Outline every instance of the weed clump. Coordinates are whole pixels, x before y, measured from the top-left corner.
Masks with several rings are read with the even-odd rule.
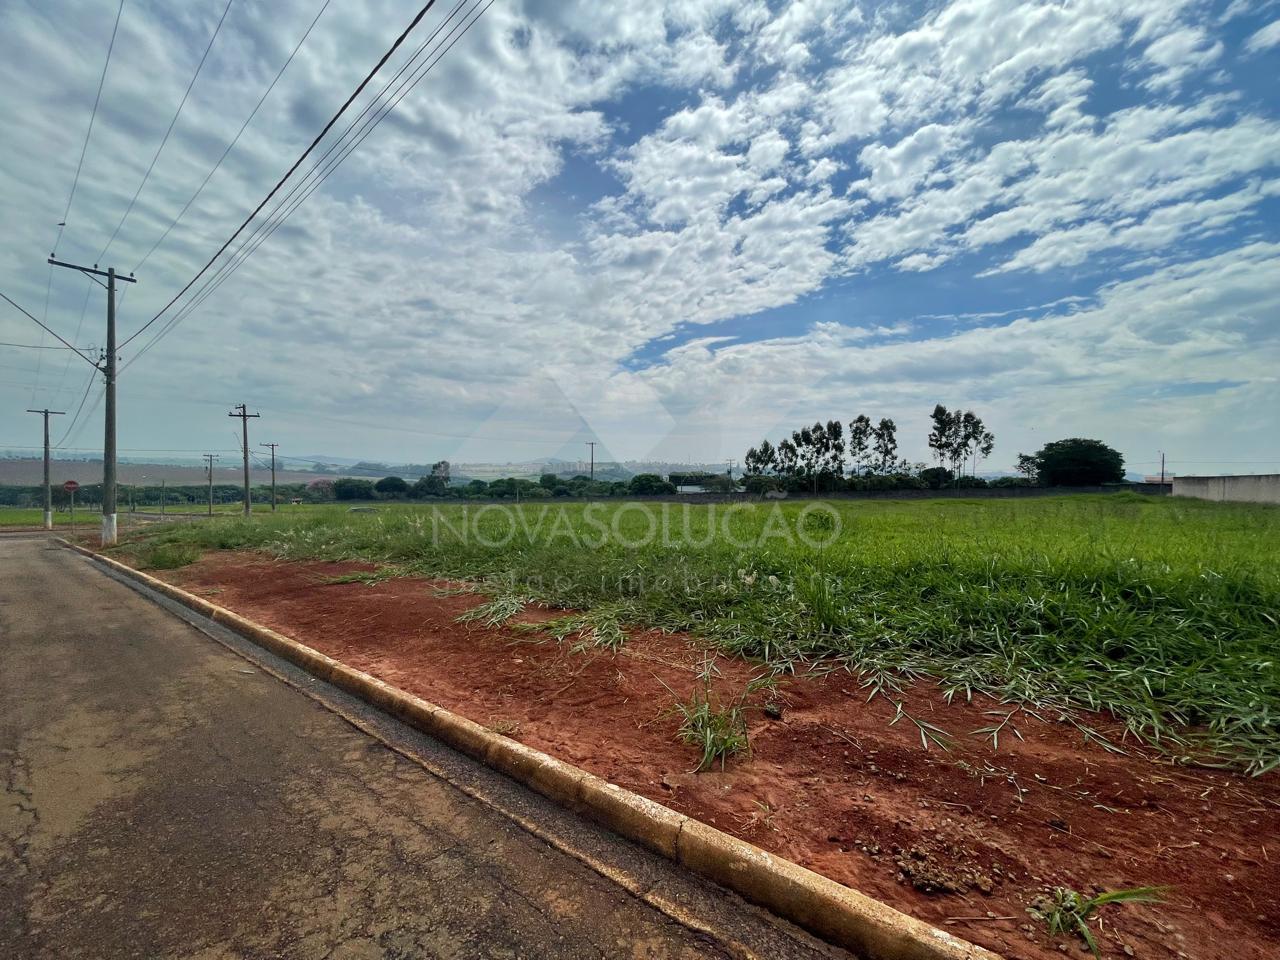
[[[197,547],[182,543],[160,543],[146,547],[137,554],[139,565],[145,569],[165,570],[181,568],[194,562],[200,558],[201,551]]]
[[[1065,934],[1078,935],[1096,957],[1100,959],[1100,951],[1093,933],[1088,924],[1100,908],[1110,903],[1137,902],[1157,903],[1162,901],[1166,887],[1149,886],[1102,893],[1088,899],[1070,888],[1057,887],[1033,900],[1027,912],[1047,925],[1050,935],[1056,936]]]
[[[685,701],[663,681],[658,680],[677,699],[670,711],[680,717],[682,722],[677,734],[678,739],[698,750],[700,755],[695,773],[710,769],[718,762],[723,771],[728,757],[750,749],[746,718],[748,697],[761,689],[774,687],[777,679],[771,674],[754,679],[732,699],[725,700],[713,689],[721,674],[712,657],[707,656],[696,676],[694,692]]]

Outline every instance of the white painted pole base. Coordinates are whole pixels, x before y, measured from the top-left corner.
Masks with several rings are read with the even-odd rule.
[[[51,511],[46,510],[43,514],[44,524],[44,529],[49,530],[53,530],[53,519]]]
[[[101,539],[102,546],[114,546],[117,542],[117,514],[105,514],[102,516]]]

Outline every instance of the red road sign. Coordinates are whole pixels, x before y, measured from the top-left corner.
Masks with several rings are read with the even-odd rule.
[[[63,487],[66,492],[73,493],[79,489],[79,483],[74,480],[69,480],[64,482]]]

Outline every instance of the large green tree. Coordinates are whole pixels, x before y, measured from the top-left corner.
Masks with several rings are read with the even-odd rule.
[[[847,450],[850,456],[853,474],[869,469],[868,450],[873,436],[874,428],[869,417],[864,414],[860,414],[850,421],[847,444]]]
[[[871,465],[872,470],[876,473],[883,475],[890,473],[900,465],[897,456],[896,423],[892,418],[881,418],[878,424],[870,428],[871,445],[874,455]]]
[[[1037,481],[1042,485],[1055,486],[1085,486],[1124,481],[1123,457],[1119,452],[1098,440],[1082,438],[1069,438],[1048,443],[1032,457],[1027,465],[1034,464]],[[1024,455],[1020,455],[1020,472],[1023,468]]]

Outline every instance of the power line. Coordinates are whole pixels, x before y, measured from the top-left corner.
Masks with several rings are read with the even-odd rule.
[[[90,374],[83,393],[78,404],[72,419],[69,423],[59,443],[54,446],[61,449],[71,434],[72,430],[76,427],[88,396],[94,382],[97,371],[96,370]]]
[[[59,345],[25,344],[27,343],[6,342],[0,341],[0,347],[6,347],[30,349],[53,350],[60,350],[69,349],[68,347]]]
[[[56,256],[58,244],[59,244],[68,219],[89,143],[113,49],[124,5],[125,0],[120,0],[109,43],[106,57],[99,81],[89,123],[82,146],[82,151],[76,169],[71,188],[61,221],[58,225],[58,233],[50,256]]]
[[[27,318],[31,320],[62,343],[65,347],[72,350],[96,368],[96,363],[72,344],[63,338],[45,324],[31,314],[1,291],[0,297],[24,314]]]
[[[82,331],[88,305],[92,292],[92,283],[87,283],[85,295],[75,334],[71,340],[78,340]],[[69,355],[59,377],[57,389],[62,390],[72,359]],[[93,275],[85,274],[87,280],[97,282]],[[50,272],[53,268],[53,264],[49,264]],[[37,380],[39,371],[37,369]]]
[[[163,242],[207,185],[212,177],[235,146],[302,46],[329,5],[332,0],[324,0],[319,10],[289,55],[221,155],[200,184],[160,237],[138,263],[132,272],[136,273]]]
[[[458,22],[424,64],[393,93],[393,99],[375,117],[366,121],[354,140],[345,146],[339,156],[326,166],[325,161],[405,70],[410,66],[468,0],[461,0],[441,25],[378,95],[353,122],[302,180],[298,182],[215,273],[158,333],[126,364],[126,368],[205,302],[315,191],[385,117],[423,78],[487,10],[495,0],[490,0],[481,8],[479,1]],[[300,190],[305,190],[278,219],[272,219]],[[307,186],[307,182],[322,166],[326,167],[318,178]],[[468,22],[463,21],[478,9],[478,14]]]
[[[64,213],[58,225],[58,231],[50,256],[55,257],[67,223],[90,140],[116,38],[125,0],[120,0],[111,35],[106,56],[96,92],[90,119],[86,132]],[[43,319],[47,323],[51,292],[53,264],[49,264]],[[79,339],[89,295],[88,287],[76,333],[72,339]],[[61,372],[55,393],[62,389],[70,362],[69,357]],[[33,399],[40,380],[42,365],[42,354],[36,366],[36,382],[33,388]]]
[[[51,292],[53,267],[50,263],[48,270],[46,288],[46,294],[42,318],[47,324]],[[43,363],[43,354],[38,354],[35,375],[35,380],[32,392],[33,403],[40,380]],[[43,347],[45,343],[46,335],[42,332],[39,344]],[[72,339],[78,339],[78,335]]]
[[[219,249],[185,286],[155,315],[137,331],[124,340],[120,347],[125,346],[154,323],[196,283],[279,190],[285,182],[307,158],[342,115],[386,63],[437,0],[429,0],[418,13],[314,139],[258,205]]]
[[[227,0],[227,3],[174,115],[151,162],[146,171],[138,188],[121,218],[97,259],[101,261],[116,238],[131,212],[148,180],[171,134],[218,35],[234,0]]]
[[[193,453],[209,448],[117,448],[121,452],[170,453]],[[0,449],[13,450],[36,450],[38,447],[9,443],[0,443]],[[72,452],[80,452],[101,453],[101,447],[64,447],[60,449]],[[234,450],[228,449],[216,451],[224,453],[239,452],[238,447]]]
[[[344,145],[348,136],[374,108],[384,103],[383,98],[404,72],[415,65],[423,52],[436,38],[441,31],[470,0],[459,0],[456,6],[397,71],[378,93],[361,111],[337,139],[333,141],[304,177],[296,182],[221,265],[155,338],[159,339],[196,309],[272,235],[372,130],[367,120],[355,139]],[[373,126],[377,125],[390,109],[386,109],[373,119]],[[331,155],[341,147],[341,152],[336,160],[326,165]],[[466,19],[465,15],[450,32],[450,37]],[[392,94],[400,93],[410,81],[406,80]],[[318,180],[308,183],[318,172],[322,172]],[[291,203],[300,191],[304,191],[302,196]],[[151,347],[149,342],[140,353]],[[277,216],[287,206],[285,213]]]

